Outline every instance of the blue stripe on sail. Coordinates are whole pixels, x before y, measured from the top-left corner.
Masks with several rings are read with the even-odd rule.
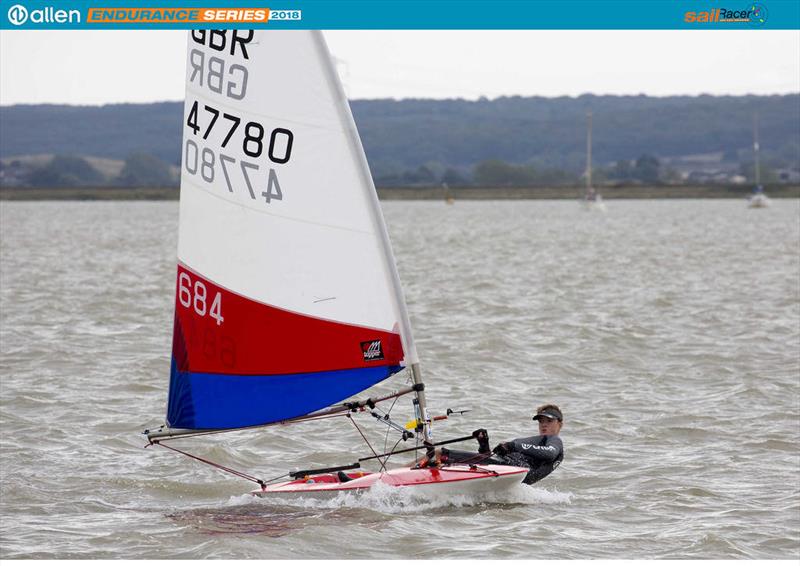
[[[300,374],[259,376],[196,373],[178,370],[174,357],[172,361],[167,418],[167,423],[171,428],[204,429],[237,428],[269,423],[303,415],[331,405],[372,386],[400,370],[404,366],[383,366]]]

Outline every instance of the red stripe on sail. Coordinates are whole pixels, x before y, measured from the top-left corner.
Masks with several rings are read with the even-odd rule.
[[[192,372],[255,375],[302,373],[400,364],[403,359],[402,341],[398,333],[325,320],[288,311],[257,302],[226,289],[179,265],[177,279],[173,353],[179,370]]]

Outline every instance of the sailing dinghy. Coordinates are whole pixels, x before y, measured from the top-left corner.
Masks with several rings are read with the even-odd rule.
[[[754,112],[753,121],[753,140],[754,162],[755,186],[751,194],[748,198],[748,208],[767,208],[770,204],[770,200],[764,192],[760,176],[760,158],[759,131],[758,114]]]
[[[601,194],[592,184],[592,112],[587,112],[587,149],[586,170],[585,174],[586,182],[585,194],[582,202],[585,210],[593,210],[601,212],[606,212],[606,207]]]
[[[483,464],[387,469],[388,459],[394,453],[416,451],[470,437],[434,443],[417,353],[386,227],[357,130],[321,32],[279,31],[200,30],[189,33],[182,155],[177,278],[172,352],[166,425],[146,432],[150,443],[164,446],[260,484],[257,494],[326,494],[364,490],[379,484],[422,490],[466,493],[502,489],[522,482],[527,469]],[[273,483],[208,461],[166,444],[165,440],[339,416],[365,412],[399,435],[398,443],[413,439],[414,448],[361,458],[354,464],[292,473],[290,482]],[[401,371],[410,374],[410,385],[382,397],[349,402],[345,400]],[[395,423],[378,404],[411,394],[414,416],[408,428]],[[380,472],[351,472],[367,460],[378,460]]]

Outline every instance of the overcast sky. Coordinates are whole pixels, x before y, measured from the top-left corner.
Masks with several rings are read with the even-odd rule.
[[[337,31],[324,33],[350,98],[493,98],[504,95],[576,96],[584,93],[668,95],[781,94],[800,91],[800,32],[755,30],[579,31],[530,31]],[[0,33],[0,105],[27,103],[95,104],[179,100],[183,99],[186,31],[55,31],[5,30]]]

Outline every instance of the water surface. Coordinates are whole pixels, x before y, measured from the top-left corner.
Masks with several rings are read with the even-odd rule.
[[[157,447],[146,448],[140,431],[164,420],[171,338],[177,223],[177,203],[1,203],[0,217],[0,558],[529,558],[546,548],[550,558],[799,558],[800,547],[800,202],[776,199],[768,210],[748,210],[743,201],[708,201],[611,201],[607,215],[586,213],[575,202],[383,202],[405,290],[432,411],[472,409],[437,426],[437,439],[463,435],[484,425],[495,442],[533,433],[533,407],[548,400],[560,404],[565,413],[563,465],[542,483],[488,499],[421,500],[392,490],[326,501],[256,501],[246,495],[253,485]],[[292,468],[347,463],[370,453],[346,418],[184,442],[175,445],[267,479]],[[357,420],[378,449],[385,447],[385,430],[365,416]],[[402,423],[409,414],[409,400],[402,399],[391,412]],[[404,383],[402,375],[377,390],[392,390]]]

